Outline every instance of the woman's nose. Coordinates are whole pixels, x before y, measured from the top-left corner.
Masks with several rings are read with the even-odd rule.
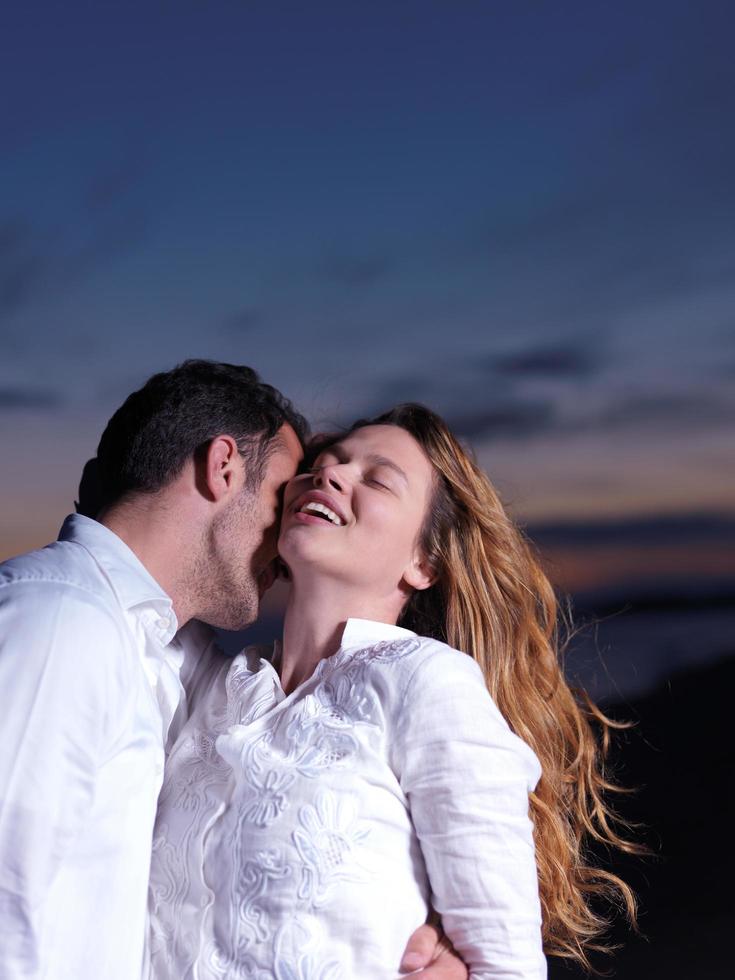
[[[329,465],[318,468],[314,475],[314,484],[315,488],[330,488],[339,492],[344,492],[346,486],[346,482],[340,475],[337,467]]]

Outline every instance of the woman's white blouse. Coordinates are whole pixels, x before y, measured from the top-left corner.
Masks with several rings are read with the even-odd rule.
[[[475,978],[541,978],[547,975],[540,934],[540,912],[528,796],[541,774],[535,755],[510,730],[487,692],[479,667],[467,655],[394,626],[349,619],[337,654],[321,662],[312,677],[287,697],[263,648],[250,648],[230,662],[216,657],[202,687],[192,693],[193,711],[170,756],[160,799],[154,842],[150,898],[152,970],[157,980],[370,980],[395,978],[407,938],[426,918],[430,904],[441,915],[444,928]]]

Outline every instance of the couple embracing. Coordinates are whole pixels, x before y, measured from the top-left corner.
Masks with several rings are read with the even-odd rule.
[[[420,405],[402,405],[340,433],[309,438],[305,422],[288,401],[247,367],[190,360],[134,392],[110,420],[80,487],[79,513],[65,520],[57,543],[0,565],[0,979],[5,980],[226,980],[388,980],[416,969],[425,979],[545,977],[544,949],[580,959],[602,924],[587,899],[608,884],[630,900],[625,884],[586,863],[583,847],[588,832],[620,844],[606,821],[601,765],[589,713],[564,682],[556,650],[557,612],[554,594],[525,539],[506,514],[489,481],[438,416]],[[239,630],[256,620],[260,598],[279,573],[290,585],[282,639],[269,648],[251,646],[232,660],[219,653],[210,626]]]

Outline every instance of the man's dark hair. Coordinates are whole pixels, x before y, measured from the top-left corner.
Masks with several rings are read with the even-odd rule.
[[[289,423],[303,444],[308,434],[307,422],[276,389],[261,381],[257,373],[249,367],[204,360],[187,360],[172,370],[154,375],[137,391],[130,395],[109,421],[98,446],[97,457],[85,466],[77,508],[80,513],[94,517],[103,509],[134,493],[153,493],[163,488],[179,474],[188,459],[205,451],[212,439],[225,434],[233,438],[247,464],[248,486],[254,490],[259,486],[265,465],[279,429]]]

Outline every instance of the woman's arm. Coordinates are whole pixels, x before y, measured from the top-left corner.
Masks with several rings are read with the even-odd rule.
[[[409,804],[413,822],[420,841],[432,889],[432,902],[442,921],[444,929],[475,980],[539,980],[547,975],[541,940],[541,919],[531,820],[528,814],[528,795],[540,776],[539,764],[530,749],[511,732],[488,693],[479,667],[468,657],[441,646],[421,662],[408,683],[393,741],[393,762]]]

